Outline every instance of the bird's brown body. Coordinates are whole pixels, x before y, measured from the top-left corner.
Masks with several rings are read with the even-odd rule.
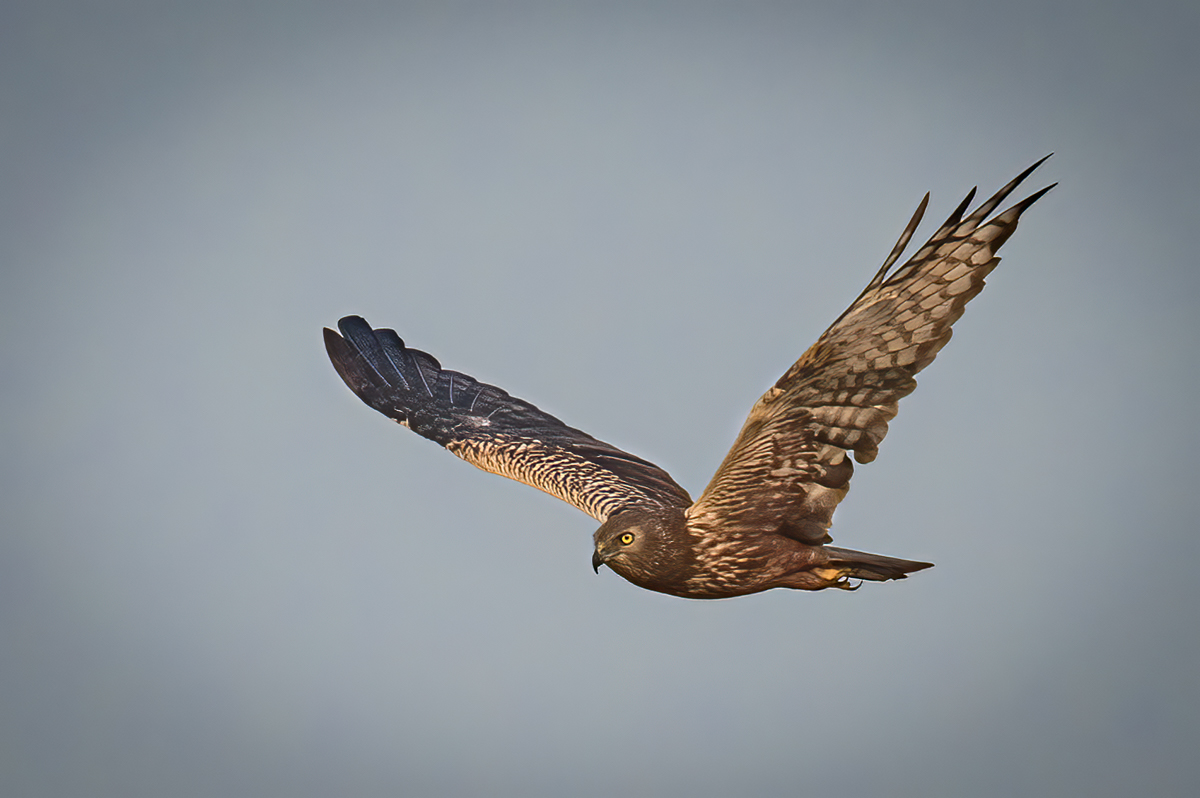
[[[915,562],[827,546],[807,545],[767,527],[745,530],[720,538],[689,530],[684,512],[645,513],[633,511],[616,515],[598,529],[594,537],[593,568],[606,565],[637,586],[686,598],[707,599],[746,595],[778,587],[812,590],[834,587],[855,590],[852,578],[882,580],[902,578],[908,573],[930,567],[931,563]],[[635,535],[631,544],[621,545],[622,535]]]
[[[995,208],[1042,162],[1037,162],[965,218],[974,190],[912,259],[892,270],[924,212],[927,195],[890,256],[857,299],[753,407],[739,436],[703,494],[695,501],[661,468],[575,429],[502,390],[441,367],[433,357],[407,347],[392,330],[374,329],[354,315],[338,322],[342,334],[325,330],[326,349],[341,378],[364,402],[479,467],[530,484],[577,506],[602,522],[594,537],[593,567],[606,565],[637,586],[686,598],[725,598],[781,587],[809,590],[857,587],[853,580],[887,581],[932,565],[832,547],[829,531],[834,510],[848,490],[854,461],[873,461],[900,399],[916,388],[915,377],[950,339],[952,326],[1000,260],[995,253],[1014,230],[1021,213],[1053,186],[1047,187],[994,217]]]

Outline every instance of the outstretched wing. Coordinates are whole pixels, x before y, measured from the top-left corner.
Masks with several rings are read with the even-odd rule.
[[[339,320],[340,335],[327,327],[324,332],[327,352],[340,377],[366,404],[479,468],[528,484],[572,504],[602,522],[619,509],[637,506],[687,507],[691,502],[689,494],[658,467],[567,425],[556,418],[494,386],[481,383],[467,375],[443,369],[433,356],[407,347],[392,329],[373,329],[362,317],[350,316]]]
[[[1000,260],[995,253],[1015,229],[1021,213],[1054,186],[1051,185],[989,220],[1000,203],[1046,158],[1041,159],[965,218],[961,218],[975,195],[974,189],[926,244],[907,263],[889,274],[923,215],[929,196],[925,197],[886,262],[855,301],[753,407],[738,438],[700,499],[687,512],[690,528],[718,538],[738,534],[739,529],[772,529],[811,545],[831,541],[828,531],[835,507],[846,494],[853,469],[848,452],[861,464],[873,460],[901,399],[916,388],[915,376],[951,338],[951,327]]]

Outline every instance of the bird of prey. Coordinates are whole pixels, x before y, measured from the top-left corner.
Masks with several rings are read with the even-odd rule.
[[[577,507],[601,523],[594,535],[593,568],[605,565],[637,586],[681,597],[710,599],[746,595],[778,587],[808,590],[855,589],[865,581],[890,581],[933,565],[830,546],[829,530],[835,508],[846,494],[853,469],[850,452],[859,464],[873,461],[900,399],[915,390],[915,377],[951,338],[951,327],[1000,261],[995,252],[1012,234],[1022,213],[1055,185],[1048,186],[996,215],[996,209],[1046,158],[1041,159],[964,218],[974,196],[974,188],[925,245],[900,267],[892,270],[922,218],[930,196],[926,194],[889,256],[855,301],[754,405],[729,452],[698,501],[655,465],[581,431],[494,386],[442,367],[433,356],[408,347],[392,329],[374,329],[360,316],[342,318],[337,331],[323,330],[328,354],[340,377],[366,404],[480,468],[536,487]]]

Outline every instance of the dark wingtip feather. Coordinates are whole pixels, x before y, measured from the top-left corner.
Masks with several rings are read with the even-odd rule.
[[[339,320],[338,327],[349,346],[356,350],[355,355],[363,361],[374,373],[377,378],[374,382],[387,385],[408,387],[408,382],[401,370],[401,363],[392,357],[396,350],[402,352],[404,348],[402,340],[390,329],[373,329],[365,319],[356,315],[350,315]],[[389,336],[388,346],[384,346],[384,338]]]
[[[885,262],[865,288],[860,297],[868,291],[882,283],[891,267],[897,260],[905,249],[923,218],[932,194],[927,192],[920,202],[917,208]]]
[[[1033,164],[1000,189],[986,201],[968,218],[982,222],[1028,177],[1054,153],[1050,153]],[[1016,206],[1024,209],[1033,203],[1028,199]],[[1032,199],[1035,200],[1044,194],[1049,188],[1036,192]]]
[[[1013,207],[1018,215],[1059,184],[1055,182],[1034,193]]]
[[[355,348],[343,337],[330,328],[324,328],[323,332],[326,351],[329,358],[337,373],[349,388],[357,394],[371,382],[362,371],[362,360]]]
[[[943,224],[941,229],[947,230],[959,224],[963,214],[970,205],[979,189],[975,185],[968,193]]]

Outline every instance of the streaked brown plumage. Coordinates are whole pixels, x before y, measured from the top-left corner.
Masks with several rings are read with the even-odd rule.
[[[607,566],[640,587],[689,598],[724,598],[780,587],[815,590],[831,587],[854,589],[853,579],[879,581],[902,578],[931,564],[832,547],[829,529],[836,506],[846,494],[853,471],[850,452],[860,464],[873,461],[900,399],[915,390],[915,377],[951,338],[951,327],[1000,260],[995,253],[1015,229],[1020,215],[1054,185],[1044,188],[994,217],[998,205],[1044,161],[1043,157],[964,219],[974,189],[925,245],[900,268],[891,271],[923,215],[929,196],[924,198],[888,259],[856,300],[753,407],[739,437],[697,502],[662,469],[575,429],[497,388],[443,368],[430,354],[407,348],[393,330],[372,328],[358,316],[340,320],[341,334],[325,329],[326,349],[341,378],[364,402],[480,468],[529,484],[576,506],[602,522],[594,537],[593,567]]]

